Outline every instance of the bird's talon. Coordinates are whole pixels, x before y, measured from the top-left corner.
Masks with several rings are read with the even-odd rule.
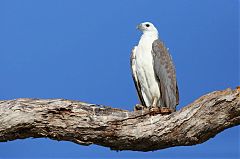
[[[134,108],[134,111],[142,110],[146,108],[147,107],[139,104],[136,104]]]
[[[159,107],[150,107],[149,110],[149,114],[155,116],[153,115],[160,114],[160,110]]]
[[[160,108],[160,110],[161,114],[165,114],[163,115],[167,114],[171,114],[173,111],[171,109],[167,108]]]

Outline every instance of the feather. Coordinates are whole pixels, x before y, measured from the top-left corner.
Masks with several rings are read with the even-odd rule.
[[[153,64],[155,74],[155,78],[157,79],[159,86],[161,96],[160,99],[160,105],[164,107],[167,107],[174,111],[176,110],[176,106],[179,102],[179,96],[177,83],[176,78],[176,73],[174,65],[171,57],[169,53],[168,54],[168,49],[165,47],[163,42],[158,39],[153,42],[152,48]]]
[[[145,101],[144,100],[142,95],[141,86],[137,77],[136,64],[136,52],[137,46],[135,46],[132,50],[130,59],[130,63],[132,72],[132,76],[135,86],[137,90],[138,96],[141,103],[141,105],[146,105]]]

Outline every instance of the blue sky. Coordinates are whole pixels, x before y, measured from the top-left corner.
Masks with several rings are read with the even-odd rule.
[[[129,58],[132,47],[137,44],[141,34],[136,29],[136,25],[145,21],[151,21],[158,28],[161,38],[169,48],[176,66],[180,97],[179,109],[202,95],[212,91],[236,87],[239,83],[239,7],[238,0],[130,0],[114,0],[45,0],[37,1],[25,0],[0,0],[0,7],[0,72],[1,76],[0,85],[0,99],[13,99],[22,97],[41,98],[61,98],[79,100],[91,103],[102,104],[124,109],[132,110],[134,105],[138,102],[130,71]],[[45,139],[33,139],[17,140],[5,143],[0,143],[0,158],[91,158],[106,159],[115,158],[133,158],[196,159],[209,158],[235,159],[239,158],[239,139],[239,126],[224,131],[208,141],[200,145],[184,147],[177,147],[151,152],[140,152],[124,151],[120,152],[112,151],[107,148],[94,145],[87,147],[68,142]]]

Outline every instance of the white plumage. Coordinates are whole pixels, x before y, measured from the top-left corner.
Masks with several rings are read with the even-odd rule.
[[[155,74],[153,68],[153,58],[151,53],[152,49],[152,44],[157,38],[158,40],[158,34],[157,30],[153,28],[148,32],[144,32],[142,36],[136,49],[136,61],[137,75],[139,80],[143,82],[140,83],[142,89],[141,89],[143,97],[145,102],[148,107],[152,105],[153,99],[150,98],[154,97],[158,98],[160,97],[160,93],[158,84],[155,78]]]
[[[152,23],[148,22],[139,24],[137,28],[143,32],[143,33],[137,46],[136,45],[132,51],[131,60],[132,73],[135,85],[136,86],[141,103],[143,106],[152,107],[150,106],[165,107],[171,109],[171,111],[175,111],[175,107],[178,103],[178,92],[176,80],[175,69],[170,56],[168,53],[168,50],[164,45],[158,38],[158,32]]]

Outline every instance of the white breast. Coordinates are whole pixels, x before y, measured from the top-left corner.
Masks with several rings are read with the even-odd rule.
[[[152,51],[152,44],[155,39],[156,41],[156,38],[154,37],[146,37],[142,36],[139,42],[136,52],[136,64],[137,76],[139,80],[141,86],[141,90],[143,95],[144,100],[147,106],[151,106],[153,101],[153,97],[157,97],[159,100],[160,94],[159,87],[157,82],[155,78],[155,75],[153,67],[153,59],[151,51]]]

